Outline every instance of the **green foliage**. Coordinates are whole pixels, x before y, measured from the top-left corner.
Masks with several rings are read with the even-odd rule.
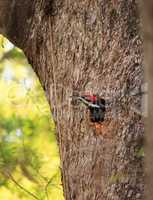
[[[43,91],[37,78],[28,63],[21,50],[15,47],[1,36],[0,39],[0,90],[1,94],[0,103],[0,179],[0,199],[5,199],[10,200],[14,199],[19,200],[36,199],[47,200],[52,199],[63,200],[63,192],[61,184],[60,163],[58,149],[55,137],[55,128],[54,123],[51,117],[50,110]]]

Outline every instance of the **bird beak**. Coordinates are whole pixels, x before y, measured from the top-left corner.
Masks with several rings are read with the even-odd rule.
[[[79,98],[79,96],[75,96],[74,97],[73,95],[68,97],[72,98]]]

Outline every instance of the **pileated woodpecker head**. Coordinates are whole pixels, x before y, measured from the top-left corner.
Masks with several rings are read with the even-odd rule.
[[[87,101],[92,103],[96,103],[97,99],[97,96],[95,95],[91,95],[85,94],[87,95],[80,96],[83,98]]]
[[[105,107],[105,101],[104,99],[99,97],[96,95],[90,95],[86,94],[88,95],[76,96],[75,97],[76,99],[85,104],[90,111],[90,118],[92,122],[102,122],[104,121],[105,111],[106,110]]]

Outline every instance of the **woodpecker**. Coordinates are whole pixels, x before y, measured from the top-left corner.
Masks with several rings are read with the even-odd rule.
[[[80,96],[74,96],[74,98],[78,100],[84,104],[85,105],[86,105],[90,112],[90,118],[91,122],[93,122],[100,123],[104,121],[105,113],[106,110],[105,105],[105,101],[104,99],[99,97],[96,95],[84,95]]]

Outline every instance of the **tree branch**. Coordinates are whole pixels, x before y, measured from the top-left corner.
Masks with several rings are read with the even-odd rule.
[[[12,175],[8,172],[7,173],[7,174],[11,181],[17,185],[18,187],[29,195],[38,200],[40,200],[36,195],[29,191],[17,182]]]

